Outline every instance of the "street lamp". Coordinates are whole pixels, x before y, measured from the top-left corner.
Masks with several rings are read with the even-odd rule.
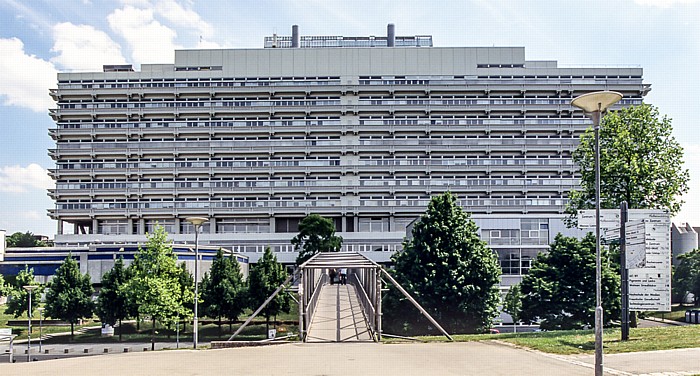
[[[193,346],[195,350],[197,348],[198,338],[198,270],[199,259],[198,252],[198,237],[201,226],[204,222],[208,221],[208,218],[204,217],[189,217],[185,220],[194,225],[195,229],[195,263],[194,267],[195,271],[194,275],[195,283],[194,306],[193,339]]]
[[[40,327],[39,346],[39,352],[41,355],[42,351],[42,345],[43,325],[43,311],[46,309],[43,307],[39,307],[38,310],[40,314]]]
[[[601,262],[600,239],[600,144],[599,136],[600,122],[603,113],[612,105],[618,102],[623,96],[621,93],[612,91],[601,91],[584,94],[575,98],[571,101],[571,105],[581,109],[593,120],[594,126],[595,150],[595,199],[596,221],[596,289],[595,328],[595,376],[603,376],[603,335],[602,331],[603,321],[603,313],[601,293]]]
[[[32,292],[40,286],[37,285],[26,285],[22,287],[28,291],[28,331],[27,336],[28,334],[27,349],[27,362],[30,362],[31,336],[31,332],[32,302]]]

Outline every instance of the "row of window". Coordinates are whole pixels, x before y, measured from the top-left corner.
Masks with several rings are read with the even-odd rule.
[[[450,119],[415,118],[399,119],[372,119],[361,117],[359,123],[361,125],[541,125],[545,124],[552,125],[586,125],[590,124],[590,120],[586,119],[558,118],[560,119],[472,119],[468,118]]]
[[[343,183],[338,179],[333,180],[303,180],[281,181],[237,181],[215,182],[179,182],[105,183],[84,183],[80,184],[62,183],[57,184],[56,188],[68,190],[97,189],[164,189],[187,188],[238,188],[255,187],[264,188],[273,187],[277,188],[292,187],[341,187],[352,188],[357,186],[351,184]],[[468,179],[460,180],[438,179],[423,179],[401,180],[397,179],[387,180],[361,180],[359,186],[446,186],[450,187],[467,186],[558,186],[575,187],[580,183],[580,179],[575,178],[565,179],[537,179],[524,178],[520,179]]]
[[[108,209],[151,209],[174,208],[246,208],[287,207],[331,207],[342,206],[339,199],[307,199],[303,197],[296,198],[283,198],[276,200],[242,201],[244,200],[214,201],[215,197],[204,201],[185,201],[177,202],[173,201],[155,202],[122,202],[100,203],[60,203],[56,205],[56,209],[71,210]],[[530,206],[562,206],[568,201],[562,198],[538,199],[490,199],[464,199],[458,200],[459,204],[466,207],[480,207],[497,206],[501,207]],[[385,199],[370,199],[360,200],[360,206],[371,207],[397,207],[401,206],[416,207],[426,207],[430,201],[429,197],[424,199],[405,199],[401,200]]]
[[[249,101],[208,101],[204,102],[194,101],[162,102],[155,102],[101,103],[59,103],[59,109],[94,109],[117,108],[177,108],[200,107],[275,107],[304,106],[308,107],[317,106],[337,106],[341,104],[340,100],[294,100],[262,101]]]
[[[404,158],[406,159],[387,157],[380,157],[376,159],[370,159],[362,156],[359,165],[376,166],[401,165],[437,165],[460,166],[474,165],[485,166],[546,166],[573,166],[574,162],[570,159],[487,159],[465,158],[443,158],[439,159],[427,158]]]
[[[337,159],[333,160],[291,160],[245,161],[189,162],[152,162],[130,163],[60,163],[56,166],[60,169],[113,169],[136,168],[209,168],[234,167],[238,168],[245,167],[289,167],[294,166],[307,167],[330,166],[339,166],[341,162]]]

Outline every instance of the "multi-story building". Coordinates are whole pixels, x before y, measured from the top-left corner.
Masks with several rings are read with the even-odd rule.
[[[193,228],[184,218],[194,215],[210,218],[199,241],[250,255],[253,262],[266,246],[271,246],[282,260],[293,261],[291,240],[303,216],[314,212],[332,218],[344,240],[343,250],[368,251],[374,259],[384,260],[401,247],[407,225],[423,213],[431,196],[450,189],[481,226],[482,236],[497,250],[505,277],[523,275],[535,255],[546,248],[557,232],[573,233],[561,223],[568,192],[580,183],[571,154],[591,120],[570,105],[572,97],[596,90],[615,90],[625,94],[618,106],[640,104],[650,87],[642,81],[642,68],[562,68],[554,61],[530,61],[521,47],[432,47],[432,36],[395,37],[391,24],[385,38],[301,37],[295,27],[292,37],[266,37],[264,49],[176,50],[174,64],[143,64],[137,72],[130,66],[105,66],[103,73],[59,73],[57,89],[50,91],[58,106],[50,112],[57,124],[50,132],[57,146],[49,152],[57,164],[51,172],[57,187],[49,193],[56,203],[49,216],[59,221],[56,245],[142,241],[156,223],[163,224],[176,242],[191,241]]]

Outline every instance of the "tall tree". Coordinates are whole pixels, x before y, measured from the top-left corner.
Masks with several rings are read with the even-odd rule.
[[[32,285],[40,286],[32,292],[33,302],[38,302],[37,297],[41,295],[43,291],[43,286],[34,280],[34,276],[33,269],[25,265],[25,269],[20,271],[16,277],[14,285],[8,286],[8,295],[9,299],[4,313],[11,314],[16,318],[27,312],[28,307],[29,293],[23,286]],[[39,304],[34,304],[33,303],[31,316]]]
[[[101,288],[96,303],[96,313],[102,322],[114,326],[118,321],[119,325],[119,341],[122,341],[122,320],[127,319],[136,307],[130,307],[130,302],[125,291],[123,286],[127,283],[130,277],[128,269],[124,267],[123,259],[121,256],[115,263],[112,269],[103,275],[101,282]]]
[[[249,282],[249,308],[255,310],[261,306],[265,301],[287,278],[287,274],[283,265],[278,262],[276,257],[269,247],[267,247],[263,256],[250,270]],[[262,313],[266,319],[266,327],[269,329],[270,318],[283,312],[288,313],[291,307],[290,297],[282,291],[263,309]]]
[[[168,325],[174,323],[177,317],[182,317],[186,312],[183,302],[179,279],[181,271],[177,264],[177,258],[173,252],[171,244],[167,241],[167,234],[162,226],[157,225],[153,233],[147,234],[146,248],[140,248],[133,262],[129,268],[133,274],[124,287],[129,293],[129,299],[136,306],[139,317],[150,317],[152,324],[152,349],[154,346],[154,338],[156,322]]]
[[[497,314],[500,301],[498,289],[500,273],[496,254],[480,239],[477,226],[458,204],[454,196],[448,192],[431,199],[426,212],[414,226],[411,239],[404,241],[403,250],[391,256],[395,266],[394,274],[397,280],[449,333],[468,333],[481,332],[490,327]],[[416,333],[430,325],[406,300],[392,289],[388,298],[388,311],[386,315],[390,330]]]
[[[547,253],[539,254],[521,283],[522,299],[522,309],[521,318],[528,322],[542,320],[541,327],[545,329],[580,329],[583,325],[594,326],[596,273],[595,237],[590,233],[580,240],[558,234]],[[603,249],[601,258],[602,264],[602,303],[606,327],[620,314],[620,279],[611,262],[607,250]]]
[[[45,247],[46,243],[37,239],[31,232],[22,233],[20,232],[16,232],[6,238],[7,247]]]
[[[181,298],[183,309],[180,315],[177,319],[178,322],[181,321],[186,329],[187,320],[193,317],[194,303],[194,278],[187,268],[185,262],[179,264],[180,272],[178,280],[180,288]],[[201,295],[200,300],[201,302]]]
[[[646,104],[638,106],[632,106],[608,113],[602,120],[600,130],[601,208],[618,208],[622,201],[627,201],[630,209],[667,209],[672,215],[679,211],[683,202],[680,197],[688,191],[689,172],[683,166],[683,149],[672,135],[671,119],[665,116],[661,117],[657,108]],[[569,195],[570,200],[566,209],[570,216],[567,221],[571,226],[575,225],[577,210],[594,208],[595,202],[595,142],[593,129],[588,129],[582,137],[579,145],[573,154],[573,159],[579,167],[581,175],[581,190],[572,191]]]
[[[700,249],[696,249],[678,256],[679,263],[673,274],[673,294],[682,306],[689,294],[694,294],[694,305],[697,306],[700,301]]]
[[[515,284],[510,287],[508,292],[504,298],[503,305],[503,311],[509,314],[513,319],[513,324],[517,323],[520,319],[522,311],[522,294],[520,284]]]
[[[245,302],[245,290],[243,280],[238,262],[232,256],[226,257],[222,249],[219,249],[215,257],[211,267],[210,272],[206,273],[202,283],[203,310],[207,315],[218,319],[219,332],[221,333],[222,317],[226,317],[230,320],[236,320],[246,307]]]
[[[92,317],[94,306],[92,299],[92,295],[94,291],[91,283],[89,274],[81,275],[78,263],[74,259],[70,253],[61,265],[57,270],[52,280],[47,285],[48,290],[46,296],[46,313],[47,317],[64,320],[71,324],[71,338],[74,334],[74,325],[78,323],[80,319]]]
[[[301,221],[299,225],[299,232],[291,241],[295,248],[299,253],[296,261],[297,265],[301,265],[307,260],[316,254],[322,252],[338,252],[343,242],[343,237],[335,235],[335,226],[332,220],[323,217],[317,214],[310,214]]]

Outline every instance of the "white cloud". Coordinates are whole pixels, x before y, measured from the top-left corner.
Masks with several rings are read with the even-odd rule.
[[[156,3],[155,8],[156,12],[174,25],[191,29],[198,31],[199,35],[205,38],[211,37],[213,33],[213,27],[208,23],[201,19],[198,13],[190,9],[185,8],[174,0],[161,0]]]
[[[49,108],[54,107],[54,102],[49,95],[48,89],[56,86],[57,72],[52,64],[33,55],[27,54],[24,50],[24,45],[22,41],[16,38],[4,39],[0,38],[0,96],[3,104],[28,108],[36,112],[46,112]]]
[[[660,8],[668,8],[677,5],[681,5],[699,3],[700,0],[634,0],[638,5],[647,6],[652,6]]]
[[[20,165],[0,167],[0,192],[17,193],[21,193],[26,192],[31,189],[37,189],[46,190],[54,187],[55,183],[48,175],[48,171],[37,164],[30,164],[26,167],[18,166]]]
[[[53,30],[54,44],[52,51],[60,54],[50,60],[64,69],[94,71],[102,71],[102,65],[109,64],[126,64],[126,61],[122,55],[120,46],[111,39],[107,34],[88,25],[76,25],[67,22],[54,25]]]
[[[138,64],[149,63],[172,63],[174,59],[174,50],[182,48],[174,43],[174,41],[177,35],[175,31],[162,24],[154,18],[153,10],[149,9],[138,9],[132,6],[128,5],[121,9],[117,9],[107,17],[107,19],[111,29],[127,41],[131,49],[131,55],[134,62]]]

